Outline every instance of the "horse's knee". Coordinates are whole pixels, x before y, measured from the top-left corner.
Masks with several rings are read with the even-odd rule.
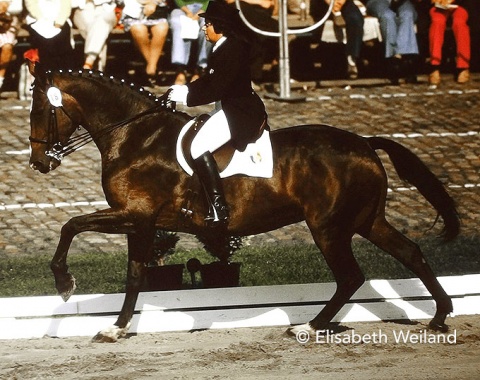
[[[61,236],[70,236],[75,234],[77,230],[77,226],[75,220],[75,218],[72,218],[63,225],[61,229]]]

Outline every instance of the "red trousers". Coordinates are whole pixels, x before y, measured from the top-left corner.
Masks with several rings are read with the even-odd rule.
[[[456,44],[457,53],[456,66],[459,69],[465,69],[469,68],[470,57],[471,53],[470,38],[470,32],[468,24],[467,26],[468,14],[464,7],[459,6],[458,8],[451,10],[441,10],[432,6],[430,11],[431,23],[429,31],[429,41],[431,65],[440,65],[442,57],[442,50],[447,21],[449,17],[452,17],[452,27]]]

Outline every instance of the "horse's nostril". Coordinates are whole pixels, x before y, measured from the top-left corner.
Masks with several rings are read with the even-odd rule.
[[[38,161],[35,161],[30,163],[30,167],[34,170],[36,170],[44,174],[49,172],[50,171],[49,167],[44,165],[42,162]]]

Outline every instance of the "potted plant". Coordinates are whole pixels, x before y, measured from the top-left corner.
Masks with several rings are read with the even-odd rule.
[[[204,245],[205,250],[214,256],[218,261],[202,265],[198,259],[192,259],[187,262],[187,270],[191,273],[193,286],[195,286],[194,279],[195,272],[200,271],[203,288],[234,287],[239,285],[241,263],[235,262],[231,262],[231,258],[236,251],[242,247],[242,238],[235,236],[197,236],[198,240]]]
[[[151,291],[174,290],[182,289],[184,264],[175,264],[167,265],[166,262],[169,256],[174,253],[176,244],[179,240],[179,238],[176,233],[162,230],[157,230],[154,239],[154,253],[153,258],[146,267],[147,288]]]

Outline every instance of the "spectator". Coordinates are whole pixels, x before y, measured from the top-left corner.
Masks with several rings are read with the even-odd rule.
[[[431,23],[429,31],[430,60],[431,70],[429,77],[429,84],[435,86],[439,84],[441,80],[440,73],[440,66],[442,58],[442,51],[447,20],[452,17],[452,27],[456,43],[457,55],[456,53],[457,82],[462,84],[468,82],[470,77],[469,67],[471,50],[470,43],[470,31],[467,23],[468,19],[468,14],[466,10],[463,6],[463,0],[432,0],[433,5],[430,11]]]
[[[168,35],[169,27],[168,23],[169,9],[166,2],[163,0],[158,1],[148,0],[125,0],[122,21],[126,32],[130,32],[133,40],[146,62],[145,72],[149,85],[154,86],[157,81],[158,63],[162,54],[164,45]]]
[[[205,35],[201,29],[204,24],[204,19],[198,16],[205,11],[209,0],[174,0],[178,8],[172,10],[170,17],[170,23],[172,31],[172,51],[171,55],[172,63],[176,69],[176,75],[175,84],[183,85],[187,83],[187,73],[186,71],[190,56],[192,43],[194,39],[186,38],[182,37],[182,21],[185,17],[190,19],[196,21],[199,27],[197,34],[197,50],[196,69],[194,74],[191,79],[193,81],[199,78],[203,73],[206,68],[208,56],[211,49],[211,45],[207,43]]]
[[[73,22],[80,32],[85,41],[84,48],[85,59],[83,65],[83,69],[92,69],[96,63],[99,70],[103,71],[105,70],[107,55],[107,47],[106,42],[109,35],[117,23],[117,18],[115,12],[116,3],[111,0],[77,0],[75,6],[73,17]]]
[[[410,0],[367,0],[366,7],[369,14],[379,19],[380,26],[385,46],[385,56],[388,62],[389,75],[392,83],[397,84],[400,77],[405,77],[407,82],[416,82],[416,78],[415,67],[419,52],[415,31],[415,23],[417,15],[415,7]]]
[[[8,67],[13,58],[13,48],[16,43],[16,35],[18,30],[19,22],[18,17],[22,11],[22,1],[18,0],[14,1],[10,0],[0,0],[0,21],[2,30],[0,30],[0,91],[2,89]]]
[[[253,84],[255,91],[260,89],[259,83],[264,82],[263,69],[264,63],[271,63],[271,68],[270,72],[276,77],[278,73],[279,37],[269,37],[252,31],[249,37],[252,42],[250,68]],[[255,27],[263,31],[270,32],[278,32],[279,28],[278,21],[272,17],[278,14],[278,0],[241,0],[240,5],[242,13],[247,20]],[[236,7],[235,0],[225,0],[231,7]]]
[[[462,7],[466,8],[468,15],[468,23],[470,30],[470,41],[471,51],[470,70],[480,71],[480,1],[476,0],[464,0],[464,3],[462,3]]]
[[[71,26],[69,18],[72,11],[71,0],[51,0],[47,1],[37,0],[25,0],[24,3],[28,13],[26,20],[29,33],[29,40],[32,47],[38,49],[38,53],[40,61],[47,69],[63,69],[76,67],[73,48],[71,41]]]
[[[345,48],[347,59],[347,76],[351,79],[356,79],[358,76],[358,69],[357,65],[360,55],[363,42],[363,35],[364,19],[362,13],[352,0],[336,0],[332,9],[332,16],[334,23],[337,27],[345,27],[347,43]],[[330,2],[330,0],[312,2],[310,6],[312,16],[317,23],[327,12]],[[323,25],[319,30],[321,36],[323,29]]]

